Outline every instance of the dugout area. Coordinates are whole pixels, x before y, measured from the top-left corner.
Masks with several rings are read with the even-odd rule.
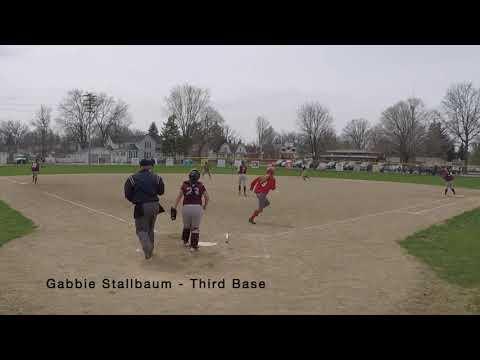
[[[236,175],[213,175],[212,180],[203,179],[212,200],[202,222],[200,241],[217,244],[201,248],[198,254],[189,253],[180,245],[181,219],[172,223],[167,214],[160,215],[156,228],[156,255],[149,261],[144,261],[132,224],[133,207],[123,198],[123,184],[128,174],[40,175],[38,185],[32,185],[30,176],[0,177],[0,198],[32,220],[39,228],[33,233],[0,246],[0,314],[393,314],[460,313],[465,311],[446,296],[446,285],[436,280],[427,268],[405,252],[397,242],[411,233],[480,205],[480,191],[458,189],[459,197],[442,197],[442,187],[424,185],[313,178],[308,183],[297,177],[277,177],[277,190],[270,195],[271,205],[257,220],[257,226],[246,221],[257,203],[252,193],[246,198],[238,195]],[[142,280],[171,282],[172,288],[152,289],[102,289],[101,284],[104,278],[122,279],[137,278]],[[49,278],[94,280],[98,284],[95,289],[48,289],[45,283]],[[160,203],[167,209],[173,204],[184,174],[165,174],[166,194]],[[192,289],[190,277],[216,280],[225,279],[228,285],[223,289]],[[229,283],[236,278],[248,281],[266,281],[266,288],[232,289]]]

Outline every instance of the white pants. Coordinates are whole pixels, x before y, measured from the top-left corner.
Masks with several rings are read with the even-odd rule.
[[[247,181],[247,177],[246,174],[239,174],[239,186],[246,186]]]

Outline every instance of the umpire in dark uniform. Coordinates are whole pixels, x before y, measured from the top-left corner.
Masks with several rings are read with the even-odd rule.
[[[164,184],[162,178],[152,171],[154,163],[152,160],[144,159],[140,161],[141,170],[129,177],[125,183],[124,187],[125,197],[135,205],[134,214],[136,232],[144,252],[146,260],[152,257],[154,246],[154,230],[156,219],[158,214],[164,212],[164,210],[159,203],[158,195],[164,195]]]

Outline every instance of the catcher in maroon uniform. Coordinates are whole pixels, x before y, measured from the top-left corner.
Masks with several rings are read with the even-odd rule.
[[[175,221],[177,213],[177,208],[182,198],[183,198],[183,206],[182,210],[183,224],[182,239],[185,247],[190,248],[193,252],[198,250],[200,224],[203,213],[206,210],[209,199],[208,193],[203,183],[199,181],[200,177],[200,172],[194,168],[189,174],[189,180],[183,182],[176,200],[174,207],[171,208],[171,219]],[[204,199],[203,205],[202,203],[202,199]]]
[[[251,191],[254,191],[258,199],[258,209],[254,211],[248,221],[252,224],[256,224],[254,220],[260,213],[262,213],[264,208],[269,207],[270,203],[267,197],[269,190],[276,190],[276,182],[274,176],[275,167],[269,167],[267,170],[266,175],[255,178],[252,182],[250,188]]]

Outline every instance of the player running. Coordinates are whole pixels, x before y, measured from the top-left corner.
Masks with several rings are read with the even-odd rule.
[[[247,167],[244,160],[242,160],[238,170],[239,179],[238,192],[239,197],[241,194],[241,190],[242,184],[245,198],[247,196],[246,192],[247,174],[246,176],[247,168]]]
[[[198,251],[199,235],[200,222],[204,211],[207,207],[209,201],[209,197],[206,189],[202,182],[199,181],[200,177],[199,170],[193,169],[189,174],[189,180],[183,182],[175,203],[174,207],[171,208],[171,216],[172,220],[176,220],[177,208],[183,196],[183,209],[182,207],[183,224],[182,239],[185,247],[189,248],[193,251]],[[204,202],[202,206],[202,198],[204,198]]]
[[[301,176],[304,181],[307,181],[305,180],[309,179],[308,173],[308,169],[306,165],[302,161],[302,169]]]
[[[35,159],[35,160],[32,164],[31,168],[32,172],[32,182],[35,184],[37,184],[38,176],[38,174],[40,170],[40,164],[38,159]]]
[[[456,195],[453,183],[454,179],[454,177],[450,171],[447,167],[444,167],[444,168],[441,173],[441,177],[445,180],[446,184],[446,187],[444,192],[444,196],[447,196],[448,189],[451,189],[452,193],[453,191],[454,196]]]
[[[269,190],[276,190],[276,182],[274,176],[274,167],[269,167],[267,170],[266,175],[255,178],[252,182],[250,188],[251,191],[254,191],[258,199],[258,209],[254,211],[249,219],[249,223],[256,224],[254,220],[260,213],[262,213],[264,208],[269,207],[270,203],[267,197]]]
[[[207,174],[208,174],[211,181],[211,176],[209,164],[209,163],[208,159],[203,165],[202,170],[202,177],[206,176],[204,175]]]

